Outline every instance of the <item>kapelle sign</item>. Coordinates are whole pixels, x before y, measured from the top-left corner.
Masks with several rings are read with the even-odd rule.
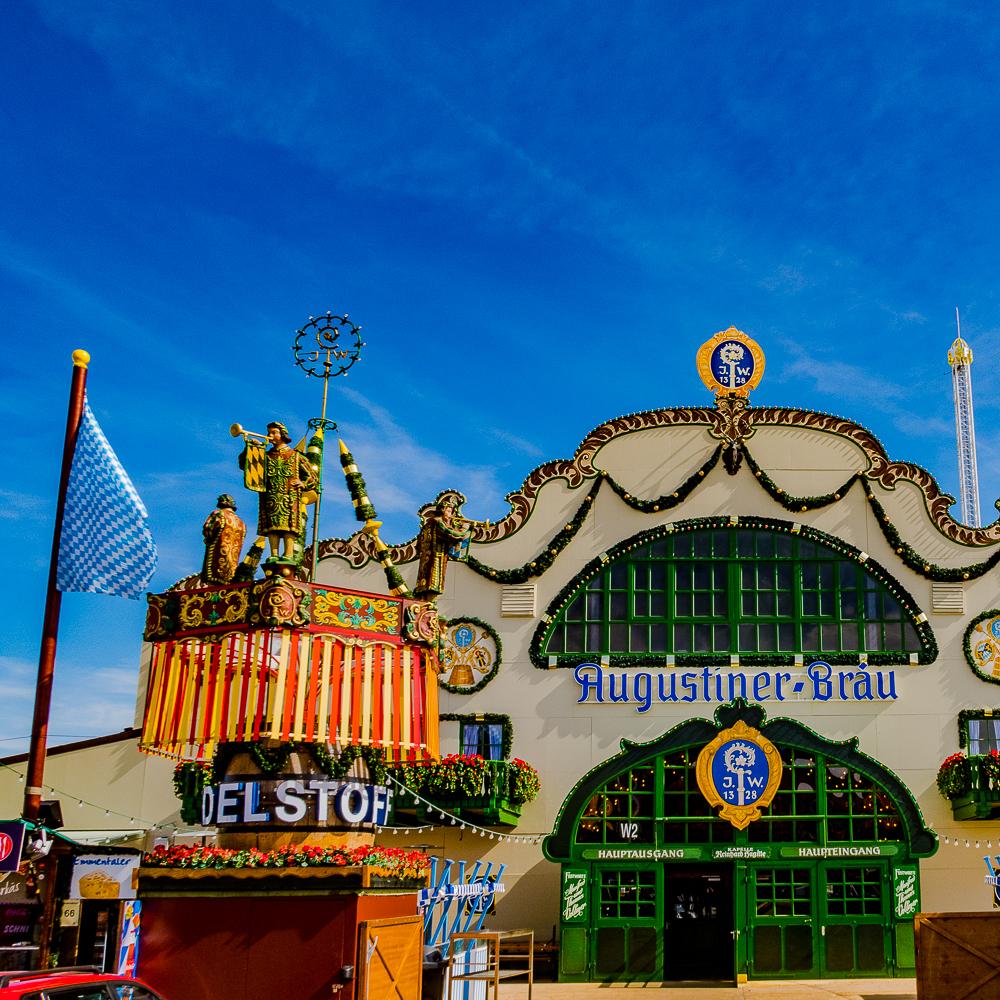
[[[205,788],[202,795],[201,820],[203,825],[257,825],[274,823],[293,824],[308,821],[317,825],[386,825],[393,791],[384,786],[344,780],[290,778],[281,780],[230,780]]]

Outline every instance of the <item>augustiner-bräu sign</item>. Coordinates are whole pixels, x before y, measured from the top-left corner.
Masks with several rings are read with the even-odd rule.
[[[279,779],[234,778],[203,789],[201,808],[201,823],[207,826],[249,825],[301,825],[313,827],[371,825],[383,825],[387,822],[393,791],[385,786],[368,784],[357,781],[298,777]]]
[[[618,704],[625,703],[634,705],[637,712],[645,713],[655,704],[704,702],[724,704],[739,698],[756,702],[793,700],[861,702],[891,701],[897,698],[895,673],[891,670],[874,669],[864,662],[836,670],[823,660],[795,670],[741,670],[737,668],[705,667],[694,669],[665,668],[658,671],[606,667],[596,663],[581,663],[574,669],[574,678],[582,689],[577,703]]]

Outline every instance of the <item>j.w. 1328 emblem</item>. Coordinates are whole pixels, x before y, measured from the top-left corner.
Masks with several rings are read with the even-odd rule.
[[[716,334],[699,349],[696,359],[699,375],[710,390],[717,394],[733,394],[746,397],[759,383],[763,375],[765,358],[760,346],[751,338],[734,327]]]
[[[712,807],[721,807],[719,815],[741,830],[760,817],[762,809],[770,805],[781,781],[782,764],[779,752],[760,732],[739,721],[734,726],[721,731],[699,754],[696,766],[696,777],[701,792]]]

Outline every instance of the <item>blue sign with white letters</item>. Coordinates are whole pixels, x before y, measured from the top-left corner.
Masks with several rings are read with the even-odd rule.
[[[723,744],[714,752],[711,762],[712,781],[720,797],[724,802],[739,806],[753,805],[759,800],[768,784],[770,768],[767,758],[760,748],[745,740],[732,740]]]
[[[756,365],[752,352],[744,345],[735,340],[727,340],[717,345],[711,353],[710,362],[712,373],[719,382],[730,389],[737,389],[752,380]]]

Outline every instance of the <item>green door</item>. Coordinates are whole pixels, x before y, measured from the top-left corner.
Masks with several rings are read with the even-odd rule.
[[[605,981],[624,980],[654,981],[662,979],[662,916],[660,910],[663,893],[663,870],[661,866],[623,866],[596,869],[593,890],[592,912],[594,916],[592,946],[592,979]]]
[[[842,864],[828,862],[821,867],[820,878],[825,890],[821,893],[823,907],[821,929],[824,976],[875,976],[889,974],[891,960],[889,871],[886,862],[868,862],[864,864]]]
[[[758,866],[750,870],[748,882],[748,913],[750,928],[750,938],[748,950],[749,973],[752,978],[803,978],[818,977],[820,973],[820,942],[816,918],[817,902],[817,874],[815,865],[782,866]]]

